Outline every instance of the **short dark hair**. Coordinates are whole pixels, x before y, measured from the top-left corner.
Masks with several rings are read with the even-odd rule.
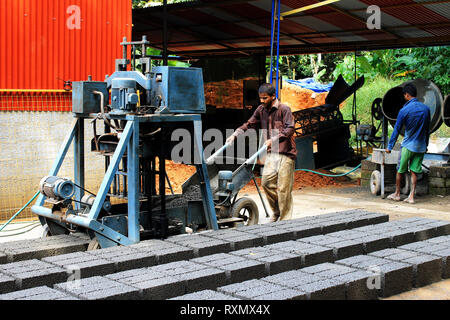
[[[265,93],[269,95],[270,96],[274,96],[276,92],[276,91],[273,85],[269,83],[263,83],[259,88],[259,94]]]
[[[409,94],[413,97],[416,97],[417,95],[417,90],[415,86],[413,84],[409,83],[405,85],[402,90],[402,94],[408,93]]]

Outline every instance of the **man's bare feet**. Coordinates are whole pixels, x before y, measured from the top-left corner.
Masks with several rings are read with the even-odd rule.
[[[411,203],[409,204],[414,204],[415,203],[414,199],[412,199],[408,197],[409,198],[404,199],[404,202]]]
[[[387,199],[396,201],[400,201],[401,200],[400,196],[394,193],[392,194],[390,194],[387,198]]]

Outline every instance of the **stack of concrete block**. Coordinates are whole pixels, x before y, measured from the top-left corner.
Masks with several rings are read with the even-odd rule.
[[[156,256],[157,262],[158,264],[162,264],[181,260],[185,260],[190,259],[194,257],[194,249],[166,241],[158,240],[146,240],[130,246],[128,247],[136,249],[147,254]]]
[[[230,242],[225,241],[220,239],[216,239],[209,237],[204,236],[200,234],[183,234],[170,237],[166,241],[192,248],[194,252],[194,257],[199,257],[217,253],[220,252],[230,252],[231,248]]]
[[[361,186],[366,188],[370,188],[370,179],[373,171],[377,170],[381,172],[381,168],[380,164],[375,163],[368,160],[361,160]],[[396,174],[396,164],[384,164],[384,174],[385,184],[395,184]]]
[[[445,196],[450,195],[450,165],[446,165],[438,166],[430,166],[430,170],[428,178],[429,186],[429,193],[433,195],[438,195]]]

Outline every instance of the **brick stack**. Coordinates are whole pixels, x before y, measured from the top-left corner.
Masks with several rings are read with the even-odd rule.
[[[370,188],[370,181],[371,175],[374,170],[377,170],[381,172],[381,168],[380,164],[377,164],[368,160],[361,160],[361,186],[363,187]],[[384,167],[385,174],[384,177],[385,181],[385,185],[388,184],[395,184],[396,172],[396,164],[385,164]]]
[[[430,166],[430,170],[428,179],[429,183],[429,193],[433,195],[438,195],[445,196],[450,195],[450,165],[442,166]]]

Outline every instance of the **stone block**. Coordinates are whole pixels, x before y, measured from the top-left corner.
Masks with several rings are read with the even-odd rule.
[[[7,275],[15,279],[15,289],[24,289],[41,286],[51,286],[56,283],[67,280],[68,276],[67,270],[49,263],[35,259],[29,260],[21,261],[0,265],[0,273]]]
[[[76,274],[82,278],[86,278],[96,276],[103,275],[115,272],[115,262],[103,258],[86,252],[78,252],[74,253],[48,257],[41,260],[65,269],[70,273]]]
[[[332,262],[334,259],[333,249],[328,247],[315,245],[310,243],[301,242],[302,239],[295,241],[288,241],[266,246],[268,248],[272,250],[278,250],[290,253],[296,255],[300,256],[302,261],[301,266],[303,267],[321,263],[326,262]]]
[[[0,295],[0,300],[43,300],[47,301],[54,300],[79,300],[79,299],[64,292],[45,286],[41,286],[39,287],[17,291],[6,294]]]
[[[374,234],[375,235],[370,235],[363,237],[359,240],[357,240],[362,242],[364,246],[364,253],[368,253],[384,249],[389,248],[391,244],[390,240],[390,236],[386,235],[382,235]]]
[[[140,299],[141,297],[139,289],[101,276],[95,276],[89,278],[81,279],[75,284],[68,282],[55,284],[54,288],[58,290],[66,292],[69,294],[84,300],[121,300]]]
[[[254,226],[243,227],[240,229],[244,232],[250,233],[259,236],[263,237],[264,241],[264,244],[270,244],[294,239],[295,232],[287,229],[281,228],[273,227],[269,225],[258,225]]]
[[[214,230],[203,233],[202,235],[216,239],[225,241],[230,243],[231,249],[232,251],[247,248],[260,246],[264,245],[264,238],[260,235],[243,232],[238,229],[229,229],[225,230]]]
[[[440,166],[430,166],[429,176],[431,177],[446,178],[450,178],[450,166],[448,165],[444,165]]]

